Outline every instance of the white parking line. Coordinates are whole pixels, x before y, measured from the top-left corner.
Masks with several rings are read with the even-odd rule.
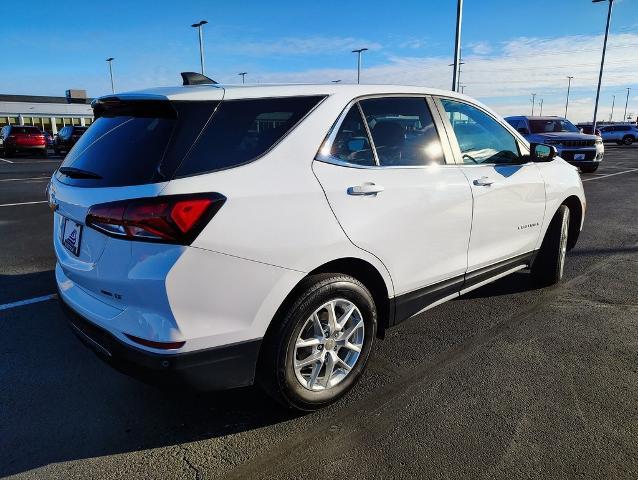
[[[8,160],[7,160],[3,158],[0,158],[0,161],[7,162],[7,163],[11,163],[11,164],[15,162]]]
[[[19,181],[24,180],[48,180],[51,178],[49,177],[27,177],[23,178],[14,178],[4,179],[0,179],[0,182]]]
[[[21,306],[42,302],[57,298],[57,294],[51,294],[42,296],[10,303],[0,305],[0,311],[15,308]]]
[[[584,179],[582,180],[583,182],[595,180],[609,177],[623,174],[630,173],[638,171],[638,167],[634,169],[626,170],[626,171],[603,175],[596,177]]]
[[[26,202],[14,203],[4,204],[0,204],[0,208],[1,207],[17,206],[24,205],[39,204],[44,203],[48,203],[48,201],[44,200],[46,201],[36,201]]]

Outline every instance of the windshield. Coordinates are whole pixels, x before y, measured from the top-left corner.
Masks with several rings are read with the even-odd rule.
[[[563,132],[580,133],[579,129],[566,119],[549,119],[545,120],[529,120],[531,133],[554,133]]]

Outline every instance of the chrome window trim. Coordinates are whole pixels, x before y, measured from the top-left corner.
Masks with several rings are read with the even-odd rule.
[[[359,96],[350,100],[341,112],[329,130],[316,155],[314,160],[339,166],[362,169],[420,169],[436,167],[439,168],[444,167],[457,166],[453,152],[449,144],[449,139],[443,138],[448,136],[445,129],[438,110],[432,99],[431,95],[420,93],[379,93]],[[390,98],[388,97],[409,98],[423,98],[429,110],[443,150],[444,164],[392,166],[386,166],[380,165],[377,154],[365,116],[359,102],[371,98]],[[372,148],[376,165],[361,165],[345,161],[328,154],[321,153],[325,149],[329,152],[340,128],[346,116],[356,103],[365,126],[369,141]]]

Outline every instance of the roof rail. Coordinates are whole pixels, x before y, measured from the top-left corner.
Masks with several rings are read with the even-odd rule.
[[[219,83],[215,81],[206,76],[199,73],[193,72],[180,72],[183,80],[183,85],[193,85],[214,84]]]

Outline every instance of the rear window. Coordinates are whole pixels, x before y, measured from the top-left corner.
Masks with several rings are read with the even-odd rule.
[[[16,134],[42,134],[42,133],[37,127],[21,126],[17,126],[15,127],[11,127],[11,132],[9,133]]]
[[[96,120],[79,139],[60,167],[56,177],[64,183],[86,187],[109,187],[145,184],[229,168],[250,162],[266,152],[305,116],[323,97],[316,96],[269,99],[237,100],[222,102],[123,101],[115,97],[103,99],[94,104]]]
[[[225,169],[245,164],[256,159],[267,151],[290,131],[323,97],[317,96],[302,97],[273,98],[223,101],[203,132],[201,136],[175,173],[177,177],[187,176]]]

